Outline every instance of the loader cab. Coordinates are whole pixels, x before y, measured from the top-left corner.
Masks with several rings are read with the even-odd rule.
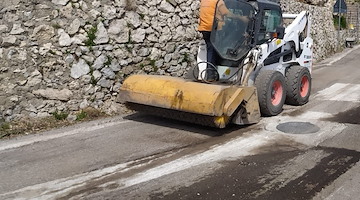
[[[257,1],[258,13],[256,17],[254,36],[255,41],[256,45],[259,45],[267,42],[272,40],[273,38],[277,38],[282,39],[284,36],[285,29],[283,26],[283,22],[282,13],[281,9],[279,5],[273,2],[266,0],[259,0]]]
[[[211,41],[218,55],[217,64],[230,67],[239,67],[243,59],[254,46],[265,43],[276,37],[282,39],[285,29],[283,26],[282,12],[280,7],[277,3],[267,0],[219,0],[217,4],[215,14],[211,36]],[[224,13],[229,11],[237,16],[243,16],[247,18],[247,22],[236,17],[230,17],[224,14]],[[220,5],[220,2],[225,5],[225,10],[223,5]]]

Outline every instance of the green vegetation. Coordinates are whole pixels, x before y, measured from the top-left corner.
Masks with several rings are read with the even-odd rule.
[[[156,67],[155,66],[156,61],[154,60],[150,60],[150,64],[152,67]]]
[[[11,127],[9,123],[6,122],[4,123],[0,126],[0,130],[2,131],[9,130]]]
[[[158,71],[158,67],[156,65],[156,61],[154,60],[150,60],[150,64],[153,68],[155,72]]]
[[[64,111],[59,112],[57,109],[55,112],[51,113],[53,117],[57,120],[63,120],[67,119],[67,118],[69,114],[66,112],[62,112]]]
[[[131,40],[131,30],[129,30],[128,35],[128,40],[125,45],[125,49],[130,53],[132,53],[133,47],[134,42]],[[130,26],[129,23],[128,26]]]
[[[125,49],[130,53],[132,53],[133,48],[131,44],[125,44]]]
[[[106,116],[106,114],[96,109],[89,107],[87,108],[85,108],[79,112],[76,116],[76,121],[83,121],[84,119],[89,120],[91,120]]]
[[[131,39],[131,30],[129,30],[128,35],[128,40],[127,44],[134,44],[134,43]]]
[[[49,50],[49,53],[53,55],[57,54],[52,50]]]
[[[103,64],[106,66],[110,66],[112,62],[112,58],[109,56],[107,56],[107,61]]]
[[[84,109],[76,115],[76,121],[63,120],[67,118],[68,114],[63,112],[56,111],[51,116],[43,118],[30,118],[24,119],[17,121],[7,122],[3,122],[0,126],[0,139],[12,137],[18,135],[25,134],[29,134],[52,129],[71,125],[78,122],[87,121],[98,119],[107,116],[106,114],[94,108],[89,107]]]
[[[105,117],[106,115],[105,113],[100,111],[96,109],[91,107],[86,107],[88,108],[85,108],[78,113],[76,115],[76,121],[83,121],[84,119],[89,120],[91,120],[96,119],[101,117]],[[91,99],[90,101],[95,101],[95,99]]]
[[[141,19],[143,20],[145,16],[146,15],[139,13],[141,14],[139,14]]]
[[[346,18],[345,16],[341,16],[340,21],[340,28],[343,29],[347,29],[347,23]],[[335,15],[333,18],[335,28],[338,29],[339,27],[339,16]]]
[[[11,127],[10,123],[6,122],[5,121],[2,125],[1,123],[0,130],[0,139],[9,135],[10,133]]]
[[[90,82],[94,87],[96,85],[98,81],[97,81],[93,75],[91,73],[91,78]]]
[[[87,117],[87,113],[83,110],[81,112],[76,115],[76,121],[80,121],[86,118]]]
[[[91,65],[89,65],[90,67],[90,75],[91,77],[90,82],[94,87],[96,85],[98,81],[96,80],[93,74],[94,70],[93,66],[92,68]]]
[[[53,25],[52,23],[52,27],[55,29],[59,29],[62,28],[58,23],[54,23]]]
[[[189,59],[189,55],[186,53],[185,52],[182,62],[184,62],[188,63],[190,60]]]
[[[94,26],[90,28],[88,32],[87,30],[87,35],[88,39],[85,41],[85,45],[89,47],[95,46],[96,45],[94,41],[96,38],[97,27]]]
[[[65,120],[58,120],[54,118],[56,117],[51,116],[49,117],[38,119],[31,118],[27,119],[24,119],[20,121],[13,121],[2,125],[0,129],[0,139],[17,135],[23,134],[27,134],[36,132],[41,131],[48,130],[52,128],[65,126],[70,124],[69,121]]]
[[[81,115],[87,115],[84,117],[88,120],[93,120],[98,118],[108,116],[103,112],[101,112],[101,111],[91,107],[86,107],[88,108],[84,108],[80,113]],[[82,112],[85,114],[81,114]]]
[[[150,70],[150,65],[151,67],[155,73],[156,72],[158,71],[158,67],[156,65],[156,60],[153,60],[148,58],[144,63],[140,63],[139,68],[139,69],[147,71]],[[126,76],[128,75],[124,75],[124,79]]]

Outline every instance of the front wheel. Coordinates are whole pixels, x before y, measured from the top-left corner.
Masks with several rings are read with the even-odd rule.
[[[262,70],[256,78],[255,83],[258,93],[259,104],[261,113],[264,116],[273,116],[278,115],[282,111],[286,96],[285,87],[285,78],[281,73],[277,71],[267,70]]]
[[[306,67],[302,67],[297,65],[294,65],[289,68],[286,73],[286,103],[290,105],[294,105],[297,106],[306,104],[308,102],[311,90],[311,76],[309,71]]]

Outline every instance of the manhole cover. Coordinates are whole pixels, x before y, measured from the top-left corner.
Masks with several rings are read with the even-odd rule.
[[[279,131],[280,131],[291,134],[306,134],[315,133],[319,131],[320,129],[319,127],[311,123],[307,122],[288,122],[280,124],[276,127]]]

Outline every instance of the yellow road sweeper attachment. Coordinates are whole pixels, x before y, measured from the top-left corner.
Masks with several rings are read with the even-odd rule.
[[[215,19],[210,41],[218,55],[215,63],[207,62],[206,43],[200,43],[197,58],[197,65],[189,71],[190,78],[186,79],[166,76],[146,75],[132,75],[125,80],[120,90],[119,100],[132,109],[160,116],[213,127],[224,128],[228,123],[243,124],[251,124],[259,122],[261,116],[272,116],[281,113],[285,101],[292,105],[302,105],[308,102],[311,88],[312,42],[310,35],[310,17],[308,12],[304,11],[299,14],[282,14],[281,10],[279,5],[271,1],[224,0],[226,7],[236,15],[246,16],[249,20],[243,20],[243,17],[230,17],[219,20]],[[293,21],[287,28],[283,28],[283,19],[292,19]]]
[[[131,109],[142,111],[161,116],[208,126],[223,128],[229,123],[235,113],[239,115],[237,119],[240,124],[258,123],[260,116],[259,107],[257,102],[256,87],[243,87],[222,85],[198,83],[180,78],[165,76],[137,75],[133,75],[127,79],[122,86],[120,95],[120,99],[128,105]]]

